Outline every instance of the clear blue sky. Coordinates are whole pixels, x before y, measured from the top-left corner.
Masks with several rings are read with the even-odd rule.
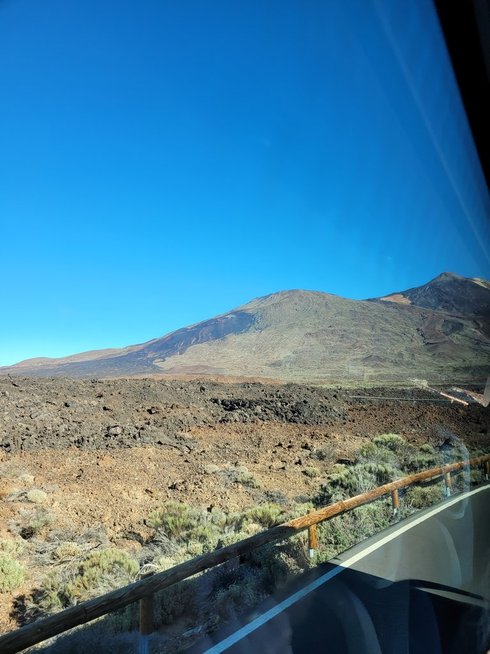
[[[447,270],[470,276],[490,277],[488,256],[490,204],[431,0],[177,0],[3,0],[0,4],[0,248],[1,268],[0,365],[35,356],[59,356],[84,350],[137,343],[225,311],[263,294],[290,288],[316,289],[354,298],[372,297],[418,285]]]

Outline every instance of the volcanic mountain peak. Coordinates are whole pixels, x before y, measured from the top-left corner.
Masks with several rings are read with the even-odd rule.
[[[484,280],[477,281],[449,273],[443,273],[426,285],[371,300],[352,300],[319,291],[287,290],[257,298],[229,312],[141,344],[113,350],[86,352],[61,359],[25,361],[9,368],[0,369],[0,374],[82,377],[116,377],[190,374],[194,376],[210,375],[263,378],[324,383],[357,379],[378,381],[426,377],[435,380],[457,375],[460,379],[486,375],[490,370],[490,340],[486,337],[488,308],[490,304],[490,284]]]
[[[409,304],[431,309],[461,315],[490,316],[490,282],[477,278],[467,278],[451,272],[443,272],[425,285],[398,292],[379,298],[379,300]]]
[[[446,271],[441,273],[433,279],[429,281],[427,285],[436,282],[450,282],[456,280],[466,280],[470,279],[453,272]]]
[[[470,284],[473,283],[481,286],[485,288],[490,289],[490,282],[482,278],[474,277],[476,278],[467,278],[463,276],[456,273],[450,272],[443,272],[428,283],[427,285],[429,285],[437,282],[442,283],[451,283],[458,282],[466,284]]]
[[[244,305],[240,306],[237,310],[241,310],[254,309],[258,306],[270,306],[276,304],[282,304],[310,302],[314,302],[324,300],[330,298],[340,297],[338,296],[321,291],[308,290],[304,289],[290,289],[272,293],[255,298]]]

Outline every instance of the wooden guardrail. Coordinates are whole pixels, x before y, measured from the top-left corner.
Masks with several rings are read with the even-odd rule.
[[[490,454],[434,468],[407,476],[346,500],[340,501],[308,514],[281,524],[243,540],[192,559],[163,572],[142,579],[131,584],[37,621],[0,637],[0,654],[13,654],[42,641],[117,610],[140,600],[140,631],[143,636],[152,632],[153,626],[151,620],[152,598],[155,593],[203,571],[250,552],[266,544],[286,539],[308,529],[309,550],[316,549],[318,538],[316,529],[318,524],[328,519],[371,502],[385,495],[391,494],[393,510],[396,515],[399,507],[398,490],[418,483],[439,477],[444,478],[447,496],[451,494],[451,474],[471,466],[484,466],[487,478],[490,476]]]

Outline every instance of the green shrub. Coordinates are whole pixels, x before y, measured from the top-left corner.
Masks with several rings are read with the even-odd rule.
[[[78,596],[85,599],[96,591],[97,593],[134,581],[139,569],[138,563],[125,552],[114,548],[110,548],[92,553],[81,563],[77,574],[71,583],[66,586],[68,593],[74,597]]]
[[[268,523],[274,518],[267,517],[271,510],[271,505],[265,505],[257,507],[249,514],[248,512],[227,514],[216,510],[209,512],[203,509],[190,507],[184,504],[169,502],[165,507],[152,513],[147,523],[156,529],[155,544],[165,541],[165,549],[164,556],[175,561],[184,560],[232,542],[237,542],[237,534],[243,535],[243,530],[252,522]],[[281,513],[280,509],[273,509]]]
[[[15,558],[24,552],[26,546],[24,541],[20,538],[12,538],[6,539],[0,538],[0,555],[4,554],[5,555]]]
[[[226,533],[222,536],[220,538],[218,542],[218,547],[224,547],[245,539],[251,535],[249,532],[245,530],[241,532],[232,532]],[[260,527],[259,531],[263,529]]]
[[[245,465],[237,464],[235,466],[231,466],[220,469],[219,473],[223,478],[226,483],[235,483],[250,487],[251,488],[259,488],[260,486],[258,481]]]
[[[23,565],[18,561],[9,555],[4,553],[5,554],[0,554],[0,592],[5,593],[17,589],[22,583],[25,576],[25,570]]]
[[[400,476],[399,471],[389,463],[366,462],[356,464],[352,466],[346,466],[329,475],[325,484],[322,485],[319,492],[314,499],[314,503],[320,506],[361,494],[378,486],[389,482]]]
[[[398,465],[399,458],[396,453],[391,450],[391,449],[376,445],[373,441],[360,448],[357,454],[356,463],[363,463],[368,462],[372,463],[387,464],[394,466]]]
[[[428,444],[424,444],[419,450],[420,451],[414,453],[410,460],[406,462],[405,468],[405,472],[409,474],[428,469],[441,465],[443,463],[440,455],[433,447]]]
[[[359,451],[357,457],[358,462],[384,463],[389,464],[402,472],[409,472],[413,470],[414,457],[421,456],[419,450],[413,445],[409,443],[402,437],[396,434],[389,433],[380,435],[373,438],[371,442],[363,446]],[[436,453],[432,450],[429,454],[433,455]],[[424,454],[428,458],[428,452]]]
[[[317,556],[317,561],[325,561],[342,552],[390,525],[393,521],[391,505],[388,500],[382,499],[360,507],[341,515],[335,517],[319,525],[319,539],[320,549]]]
[[[47,493],[40,489],[34,488],[36,489],[31,489],[26,492],[26,498],[30,503],[40,504],[44,503],[47,499]]]
[[[197,591],[199,584],[200,578],[185,580],[173,585],[154,595],[154,620],[157,625],[172,625],[180,618],[185,617],[190,619],[198,617],[200,608],[199,603],[199,595]]]
[[[319,476],[320,476],[320,472],[317,468],[309,466],[304,468],[302,472],[306,476],[310,478],[315,478]]]
[[[242,485],[252,488],[259,488],[260,486],[259,482],[255,477],[245,466],[240,469],[236,471],[235,478],[236,482]]]
[[[243,558],[246,565],[245,570],[247,575],[250,574],[249,567],[257,573],[257,583],[261,591],[270,594],[287,581],[293,574],[297,574],[309,566],[309,561],[306,556],[303,538],[290,538],[282,543],[265,545],[251,552]]]
[[[285,516],[284,510],[280,506],[270,503],[265,503],[248,510],[245,515],[247,521],[258,524],[264,529],[268,529],[282,522]]]
[[[196,545],[201,543],[203,551],[208,551],[216,547],[219,537],[219,532],[211,522],[197,525],[189,531],[189,542],[187,545],[187,549]]]
[[[216,626],[227,616],[256,604],[291,575],[310,565],[305,553],[304,535],[279,544],[268,546],[241,558],[166,589],[155,596],[154,619],[156,626],[178,624],[181,631],[199,625],[207,627]],[[265,503],[243,512],[226,513],[214,509],[210,511],[174,502],[170,502],[159,510],[152,513],[148,521],[155,531],[154,538],[141,549],[140,558],[144,570],[153,571],[165,570],[215,547],[223,546],[284,521],[288,517],[284,507],[271,503]],[[138,564],[126,553],[114,549],[92,552],[77,564],[73,561],[66,563],[66,559],[76,550],[76,543],[63,542],[49,550],[50,557],[61,561],[59,568],[47,575],[40,588],[32,597],[32,616],[54,612],[132,581],[139,568]],[[108,630],[129,629],[136,627],[137,612],[134,606],[129,612],[107,618],[104,622]],[[81,646],[87,632],[83,628],[78,639],[74,636],[67,651],[82,652]],[[166,651],[174,651],[170,639]],[[308,509],[301,507],[300,514]]]
[[[69,541],[68,542],[60,543],[52,552],[52,558],[59,561],[68,560],[76,558],[80,556],[82,551],[80,546],[77,542]]]
[[[377,486],[385,484],[392,481],[400,476],[400,471],[395,467],[388,463],[386,464],[382,464],[374,462],[368,462],[359,467],[362,471],[373,476]]]
[[[90,553],[81,563],[77,564],[72,563],[58,570],[48,573],[44,579],[39,590],[33,594],[33,604],[44,613],[54,612],[134,581],[139,569],[139,564],[124,551],[111,548]]]
[[[250,575],[245,579],[241,579],[225,588],[218,589],[214,598],[213,607],[213,613],[223,620],[227,620],[242,612],[246,608],[259,605],[257,604],[266,597],[266,593],[261,588],[261,584],[256,576]]]
[[[44,507],[37,507],[31,510],[22,510],[20,513],[20,520],[17,522],[11,525],[11,530],[19,534],[23,539],[27,540],[37,535],[46,527],[52,524],[54,517],[53,513],[48,509]]]
[[[415,509],[417,510],[429,507],[438,502],[443,498],[443,484],[441,482],[428,486],[413,486],[408,488],[402,497],[400,505],[403,513],[410,512],[410,509]]]
[[[404,438],[396,434],[391,433],[387,433],[374,437],[372,441],[374,445],[378,447],[382,447],[390,450],[394,452],[398,452],[402,451],[406,448],[407,444]]]
[[[220,529],[227,532],[240,532],[249,518],[245,512],[233,512],[227,513],[219,511],[213,511],[209,514],[211,522],[217,526]]]
[[[176,502],[168,502],[163,509],[158,510],[152,513],[147,521],[149,526],[162,531],[168,538],[180,542],[185,542],[191,539],[192,531],[203,524],[204,520],[203,512],[198,509],[195,509],[185,504]]]
[[[473,468],[470,472],[470,483],[474,485],[482,483],[485,481],[485,475],[484,470],[480,467],[476,468]]]

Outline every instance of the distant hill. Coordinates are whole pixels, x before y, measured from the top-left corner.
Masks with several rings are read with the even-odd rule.
[[[424,378],[437,382],[484,378],[490,374],[490,282],[479,279],[469,279],[450,273],[444,273],[423,286],[368,300],[352,300],[321,292],[300,290],[283,291],[256,299],[227,313],[147,342],[125,348],[87,352],[60,359],[31,359],[9,367],[0,368],[0,374],[32,376],[113,377],[172,375],[254,377],[303,382],[388,381]]]

